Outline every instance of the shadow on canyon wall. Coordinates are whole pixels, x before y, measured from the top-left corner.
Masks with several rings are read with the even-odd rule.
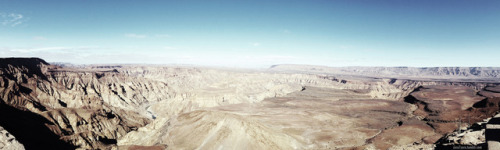
[[[60,140],[58,135],[54,134],[45,124],[53,124],[45,118],[31,112],[23,111],[7,105],[3,103],[3,100],[0,100],[0,125],[14,136],[21,143],[22,143],[27,150],[38,149],[58,149],[63,150],[76,149],[77,147],[73,145]]]

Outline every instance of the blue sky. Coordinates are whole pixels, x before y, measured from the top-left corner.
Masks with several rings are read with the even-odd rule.
[[[318,0],[236,1],[138,1],[66,0],[54,1],[0,0],[0,57],[40,57],[50,62],[67,62],[79,64],[126,63],[166,64],[187,64],[238,67],[267,67],[274,64],[304,64],[336,66],[500,66],[500,1],[464,0],[402,0],[384,1],[362,0],[332,0],[322,1]]]

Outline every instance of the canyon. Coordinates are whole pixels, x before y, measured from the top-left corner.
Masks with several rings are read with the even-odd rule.
[[[175,65],[70,65],[50,64],[39,58],[0,58],[0,148],[19,149],[420,149],[430,149],[461,145],[486,146],[484,124],[500,110],[500,68],[488,67],[443,67],[423,68],[401,67],[335,67],[300,65],[274,65],[267,69],[244,69]]]

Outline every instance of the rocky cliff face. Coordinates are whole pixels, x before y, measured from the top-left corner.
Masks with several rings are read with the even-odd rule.
[[[434,133],[435,127],[426,125],[422,118],[430,118],[435,115],[424,109],[427,105],[420,105],[420,101],[430,104],[425,97],[413,91],[424,86],[444,86],[455,87],[448,92],[461,91],[475,96],[464,96],[456,102],[459,106],[434,104],[436,110],[445,108],[465,110],[472,106],[479,106],[483,97],[496,97],[495,86],[497,82],[472,82],[464,81],[410,79],[381,76],[377,78],[351,75],[360,72],[347,69],[344,74],[335,74],[316,68],[318,72],[296,71],[235,71],[210,68],[169,66],[105,65],[69,66],[51,65],[40,59],[34,58],[25,59],[9,58],[0,60],[0,125],[12,134],[27,149],[51,148],[68,149],[80,148],[85,149],[136,148],[169,148],[173,149],[218,148],[240,148],[244,146],[250,149],[300,149],[373,147],[384,148],[403,145],[395,143],[388,144],[384,139],[398,133],[418,128],[423,131],[421,135],[408,135],[406,140],[398,143],[410,144],[414,142],[422,142],[424,137],[432,141],[443,133]],[[495,70],[476,68],[480,72],[471,74],[478,77],[496,77]],[[440,70],[418,69],[423,74],[431,76],[441,76]],[[406,74],[412,74],[415,70],[396,68],[384,70]],[[410,93],[420,100],[410,104],[404,101]],[[382,68],[368,68],[361,72],[381,73]],[[470,77],[458,71],[454,73],[445,73],[447,75]]]
[[[79,147],[88,149],[103,148],[115,143],[117,138],[126,133],[148,123],[148,119],[132,111],[125,110],[107,103],[98,93],[94,93],[87,91],[87,86],[90,82],[95,81],[95,75],[88,77],[84,77],[85,72],[80,74],[76,72],[68,73],[64,77],[80,76],[76,79],[72,80],[65,78],[62,79],[57,76],[59,72],[51,72],[58,67],[49,65],[42,60],[33,58],[35,59],[2,59],[1,62],[0,74],[2,74],[0,82],[0,100],[1,110],[0,125],[7,129],[23,143],[27,149],[50,148],[72,149]]]

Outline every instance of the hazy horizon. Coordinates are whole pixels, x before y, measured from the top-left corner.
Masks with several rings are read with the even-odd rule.
[[[485,0],[481,1],[455,0],[433,1],[402,1],[398,0],[372,1],[359,0],[353,1],[252,1],[248,2],[234,1],[100,1],[93,0],[79,1],[36,1],[0,1],[0,57],[38,57],[50,62],[62,62],[74,64],[173,64],[211,66],[257,68],[264,68],[279,64],[299,64],[337,67],[362,66],[452,67],[456,66],[471,67],[500,67],[500,62],[496,57],[500,55],[500,8],[500,1]]]
[[[60,62],[55,62],[45,61],[48,63],[54,65],[63,65],[86,66],[91,66],[96,65],[94,66],[107,65],[139,65],[137,66],[146,65],[150,65],[155,66],[153,65],[164,66],[182,66],[203,67],[216,68],[221,67],[219,68],[251,69],[265,69],[272,68],[276,66],[284,65],[299,66],[310,66],[338,68],[358,67],[361,68],[365,67],[372,68],[382,67],[395,68],[440,68],[438,67],[445,68],[452,68],[456,67],[469,68],[473,68],[477,67],[482,68],[500,68],[500,67],[496,66],[433,66],[378,66],[331,66],[325,65],[303,64],[274,64],[267,66],[235,66],[213,65],[194,64],[172,63],[82,63]],[[19,59],[28,58],[26,59],[33,58],[37,58],[45,60],[45,59],[37,57],[0,57],[0,59],[11,58],[21,58]]]

